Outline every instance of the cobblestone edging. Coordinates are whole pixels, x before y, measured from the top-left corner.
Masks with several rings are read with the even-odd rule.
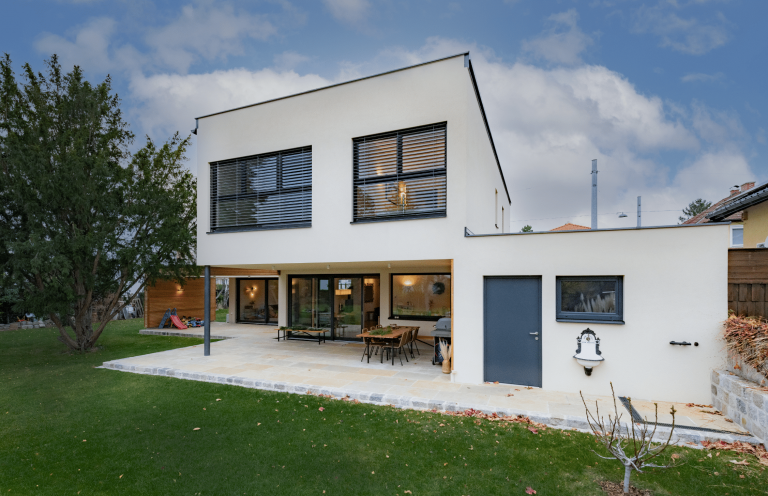
[[[544,424],[550,427],[566,430],[575,429],[588,432],[589,426],[585,417],[569,416],[553,416],[540,412],[511,409],[496,409],[487,405],[476,405],[378,393],[286,383],[227,375],[185,371],[177,369],[140,366],[120,363],[120,360],[104,362],[103,368],[140,374],[171,377],[189,380],[232,385],[269,391],[302,394],[327,395],[337,399],[345,398],[375,405],[389,405],[404,409],[435,410],[439,412],[464,411],[470,409],[478,410],[488,414],[496,413],[500,415],[523,415],[535,422]],[[754,444],[760,441],[749,436],[675,428],[673,442],[699,445],[703,440],[732,442],[737,440]],[[669,427],[658,426],[655,439],[659,441],[666,440],[670,431]]]
[[[189,333],[185,333],[178,330],[170,330],[166,331],[162,330],[151,330],[145,329],[139,331],[139,334],[144,335],[170,336],[179,337],[203,338],[202,334]],[[215,335],[211,335],[210,338],[218,340],[233,339],[231,336]]]
[[[711,374],[711,390],[713,406],[729,419],[749,432],[763,443],[768,443],[768,390],[761,389],[760,385],[737,376],[725,370],[713,370]]]

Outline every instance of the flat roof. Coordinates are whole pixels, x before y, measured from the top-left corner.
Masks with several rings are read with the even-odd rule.
[[[515,236],[548,234],[553,235],[568,233],[584,233],[599,232],[622,231],[632,231],[662,229],[689,228],[717,226],[730,225],[730,221],[724,222],[712,222],[696,224],[687,224],[665,225],[652,226],[630,227],[606,228],[579,230],[543,231],[504,233],[475,234],[465,226],[465,237],[482,237],[505,236]]]

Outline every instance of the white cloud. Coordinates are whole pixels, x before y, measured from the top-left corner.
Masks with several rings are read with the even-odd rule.
[[[35,43],[36,50],[46,55],[57,54],[63,67],[68,68],[85,63],[91,68],[102,71],[109,71],[113,66],[113,56],[108,52],[109,42],[114,32],[116,23],[112,18],[95,18],[71,33],[72,41],[56,34],[44,33]]]
[[[681,82],[712,82],[724,79],[725,75],[721,72],[719,72],[714,74],[696,73],[687,74],[681,78]]]
[[[311,59],[310,58],[293,51],[286,51],[273,56],[273,62],[276,69],[281,70],[291,70]]]
[[[343,23],[359,28],[365,24],[371,12],[371,3],[367,0],[323,0],[326,7],[330,12],[334,18]]]
[[[728,23],[721,14],[717,21],[708,23],[702,22],[695,18],[683,18],[677,15],[673,9],[682,7],[675,2],[661,2],[657,5],[650,7],[644,5],[635,12],[633,30],[640,33],[650,32],[658,36],[660,40],[660,46],[671,48],[682,53],[697,55],[702,55],[726,43],[729,37],[726,28],[722,25]]]
[[[259,40],[265,40],[276,33],[276,28],[263,17],[245,12],[236,13],[231,5],[224,4],[203,3],[196,5],[187,5],[183,7],[180,16],[173,22],[149,33],[146,37],[146,41],[156,55],[158,64],[162,67],[182,72],[186,72],[192,63],[199,57],[209,60],[243,53],[243,39],[247,37]]]
[[[71,32],[65,37],[45,32],[34,45],[37,51],[46,54],[57,53],[65,66],[80,65],[88,70],[102,73],[116,70],[128,72],[140,71],[185,72],[199,59],[211,60],[244,53],[244,39],[265,40],[276,34],[276,28],[262,16],[235,11],[229,4],[198,3],[184,6],[176,19],[160,27],[146,29],[142,36],[149,50],[141,52],[131,44],[120,44],[115,42],[119,25],[114,19],[105,17],[95,18]]]
[[[180,74],[134,75],[130,84],[131,99],[141,103],[131,112],[142,131],[154,135],[170,135],[180,129],[184,135],[193,127],[195,117],[288,95],[332,84],[329,80],[313,74],[300,75],[293,71],[278,71],[271,69],[252,71],[245,69],[233,69],[200,74]]]
[[[703,141],[712,145],[727,147],[735,147],[748,141],[748,134],[741,123],[738,114],[732,111],[723,111],[711,108],[698,101],[694,100],[691,105],[692,110],[691,117],[691,125],[696,131]]]
[[[584,33],[577,25],[579,16],[575,8],[567,11],[552,15],[548,19],[550,27],[537,37],[523,42],[522,48],[524,52],[529,53],[538,58],[552,63],[563,64],[576,64],[581,62],[580,54],[593,42],[592,38]]]

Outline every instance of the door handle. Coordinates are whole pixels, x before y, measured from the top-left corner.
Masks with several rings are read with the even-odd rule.
[[[539,332],[533,332],[528,334],[532,335],[537,336],[539,335]]]

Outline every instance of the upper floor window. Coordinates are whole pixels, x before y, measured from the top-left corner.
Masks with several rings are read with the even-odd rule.
[[[211,208],[210,212],[211,232],[290,228],[311,226],[312,194],[312,147],[304,147],[294,149],[210,163],[211,183]]]
[[[358,138],[353,139],[353,171],[354,175],[353,220],[357,222],[433,217],[444,217],[446,213],[446,122]]]

